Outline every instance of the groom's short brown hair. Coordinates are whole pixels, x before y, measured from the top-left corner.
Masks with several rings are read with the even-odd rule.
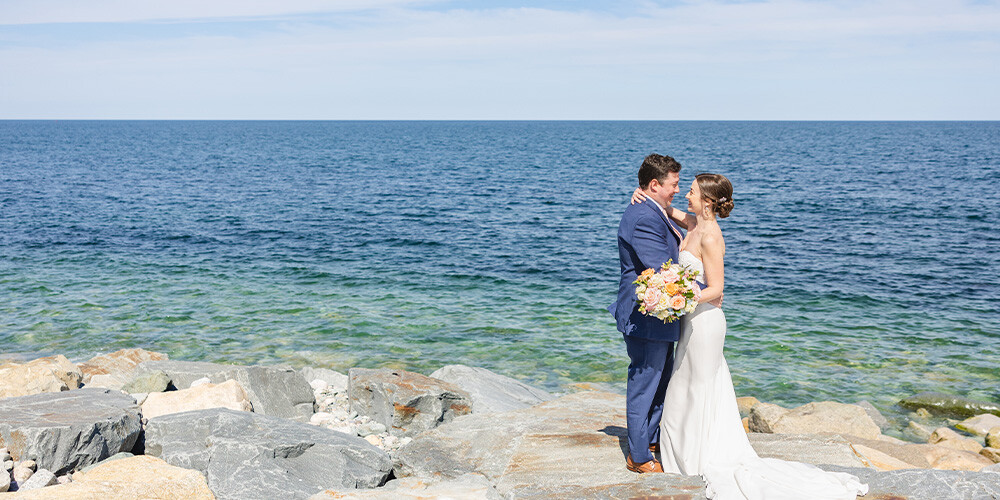
[[[665,180],[670,173],[679,173],[681,169],[681,164],[671,157],[653,153],[647,156],[644,160],[639,170],[638,175],[639,184],[641,188],[645,189],[654,178],[661,182]]]

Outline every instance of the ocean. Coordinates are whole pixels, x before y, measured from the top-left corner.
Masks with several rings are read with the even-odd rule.
[[[678,207],[695,173],[722,172],[735,185],[735,210],[721,224],[727,243],[725,305],[729,327],[726,350],[737,393],[788,406],[821,400],[870,401],[888,413],[901,398],[927,389],[1000,402],[1000,196],[1000,122],[498,122],[0,121],[0,351],[9,358],[61,353],[78,360],[120,348],[139,347],[168,353],[172,359],[330,367],[399,367],[427,374],[446,363],[481,366],[559,393],[579,381],[622,389],[628,363],[623,343],[606,308],[615,298],[619,274],[615,233],[642,159],[651,152],[671,155],[683,164]]]

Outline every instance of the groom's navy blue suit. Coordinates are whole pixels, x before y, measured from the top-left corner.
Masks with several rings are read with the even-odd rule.
[[[622,216],[618,232],[618,244],[621,267],[621,275],[617,301],[608,308],[616,320],[618,329],[623,335],[630,360],[628,371],[626,410],[630,453],[634,463],[643,463],[654,459],[648,446],[659,441],[659,424],[662,413],[664,397],[672,366],[674,346],[679,337],[679,321],[666,323],[652,316],[646,316],[639,312],[633,283],[641,272],[648,268],[659,270],[662,264],[672,259],[676,264],[681,234],[679,230],[651,199],[640,203],[629,205]]]

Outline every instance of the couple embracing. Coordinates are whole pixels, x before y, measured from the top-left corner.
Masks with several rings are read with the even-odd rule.
[[[616,303],[609,307],[623,336],[629,358],[626,403],[629,448],[625,467],[639,473],[664,472],[702,476],[707,486],[707,495],[714,500],[852,500],[869,489],[853,475],[825,471],[811,465],[758,457],[750,444],[740,418],[730,373],[723,352],[727,321],[721,307],[723,293],[725,244],[718,220],[727,217],[734,206],[731,182],[720,174],[698,174],[686,195],[689,213],[673,207],[671,201],[679,191],[681,165],[671,157],[653,154],[645,158],[638,172],[639,186],[621,219],[617,237],[622,271]],[[697,309],[678,320],[668,323],[639,311],[634,282],[645,269],[659,270],[668,260],[699,271],[698,281],[702,289]]]

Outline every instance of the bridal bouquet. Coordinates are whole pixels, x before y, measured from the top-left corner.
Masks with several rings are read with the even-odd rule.
[[[646,315],[654,316],[666,323],[673,322],[682,316],[691,312],[696,308],[701,296],[701,288],[695,280],[700,272],[678,264],[674,264],[671,260],[664,264],[659,272],[651,268],[647,269],[641,273],[636,281],[636,294],[639,304],[639,311]]]

